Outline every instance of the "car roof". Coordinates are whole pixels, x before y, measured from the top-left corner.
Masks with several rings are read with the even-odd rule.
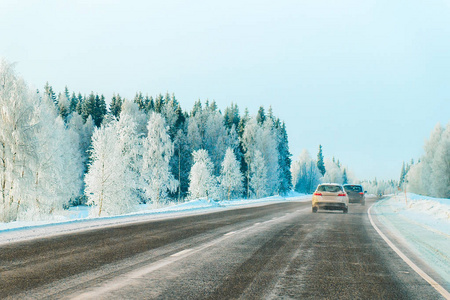
[[[319,184],[319,186],[324,185],[329,185],[342,186],[342,184],[334,183],[323,183]]]

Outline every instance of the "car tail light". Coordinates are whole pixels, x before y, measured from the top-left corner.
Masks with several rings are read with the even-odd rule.
[[[364,195],[364,193],[362,192],[358,193],[361,195]]]
[[[312,195],[318,196],[322,196],[322,193],[316,192]]]
[[[339,193],[338,196],[346,196],[346,194],[344,193]]]

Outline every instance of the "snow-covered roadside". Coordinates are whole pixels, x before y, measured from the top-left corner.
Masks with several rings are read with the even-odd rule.
[[[275,196],[259,199],[243,199],[227,201],[208,201],[200,199],[172,205],[156,208],[144,204],[137,207],[136,212],[112,217],[89,217],[89,213],[90,207],[84,206],[73,207],[66,211],[64,215],[52,216],[52,220],[38,221],[18,221],[7,223],[0,223],[0,245],[7,243],[21,241],[34,238],[51,236],[71,232],[94,229],[102,227],[153,220],[157,220],[197,214],[207,213],[227,209],[231,209],[266,205],[271,203],[289,201],[306,202],[311,200],[311,195],[306,195],[292,192],[285,197]]]
[[[394,235],[407,244],[408,247],[420,257],[444,279],[450,286],[450,199],[442,199],[434,198],[408,193],[405,199],[405,194],[390,195],[389,197],[376,203],[373,207],[373,213]]]

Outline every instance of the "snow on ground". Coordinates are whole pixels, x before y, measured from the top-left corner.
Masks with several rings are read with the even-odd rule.
[[[84,230],[90,230],[107,226],[114,226],[122,224],[164,219],[196,214],[208,213],[221,210],[259,206],[277,202],[292,201],[306,202],[311,200],[312,195],[307,195],[291,192],[286,197],[279,196],[275,196],[259,199],[242,199],[226,201],[208,201],[204,199],[200,199],[176,204],[174,203],[164,206],[155,208],[152,205],[142,204],[137,207],[136,212],[123,215],[107,217],[90,217],[90,211],[91,207],[85,206],[72,207],[63,214],[56,216],[52,216],[51,219],[42,221],[18,221],[6,223],[0,223],[0,245],[7,243],[21,241],[34,238],[52,236],[65,233]]]
[[[428,197],[410,193],[405,194],[401,193],[396,195],[391,195],[387,198],[376,203],[373,207],[373,212],[382,223],[388,227],[390,231],[418,255],[450,285],[450,199],[444,199]]]

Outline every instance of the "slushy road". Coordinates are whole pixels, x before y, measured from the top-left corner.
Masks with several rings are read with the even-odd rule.
[[[8,244],[0,247],[0,299],[15,299],[281,299],[441,299],[441,295],[406,264],[386,243],[371,226],[366,211],[374,200],[368,200],[366,206],[351,203],[349,213],[321,211],[313,215],[310,202],[288,202],[250,208],[244,208],[171,219],[130,224]]]

